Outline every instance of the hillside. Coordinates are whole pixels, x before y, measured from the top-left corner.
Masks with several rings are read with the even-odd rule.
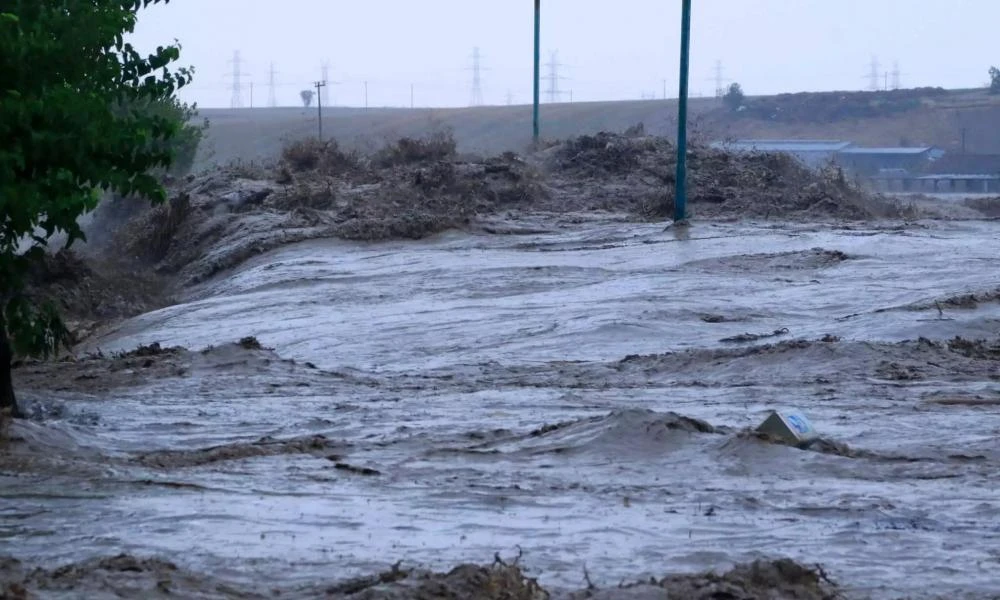
[[[934,145],[950,151],[961,150],[963,128],[969,153],[1000,153],[1000,99],[980,90],[946,90],[930,89],[886,92],[838,92],[793,94],[747,98],[747,110],[737,114],[726,110],[718,99],[696,98],[691,101],[691,135],[704,141],[731,138],[791,138],[842,139],[865,145]],[[324,135],[336,137],[345,146],[371,150],[402,136],[415,136],[443,126],[452,127],[461,151],[488,154],[525,149],[531,141],[531,106],[492,106],[454,109],[392,109],[324,108]],[[316,135],[317,119],[316,108],[259,108],[251,109],[204,109],[201,114],[212,123],[195,168],[238,161],[268,161],[275,157],[286,140]],[[676,100],[544,104],[541,109],[543,139],[558,139],[605,130],[617,132],[641,122],[650,134],[674,137],[676,126]]]

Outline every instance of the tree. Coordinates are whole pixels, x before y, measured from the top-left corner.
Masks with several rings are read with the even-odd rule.
[[[1000,69],[992,65],[989,70],[990,79],[991,79],[989,90],[989,94],[1000,94]]]
[[[57,233],[66,233],[65,248],[84,237],[77,218],[95,208],[103,191],[162,202],[167,195],[154,170],[170,167],[177,149],[171,143],[184,126],[166,111],[150,110],[151,106],[173,103],[175,91],[191,81],[191,69],[170,69],[180,56],[179,44],[158,47],[155,52],[143,57],[124,37],[134,31],[139,9],[170,0],[62,0],[53,3],[36,0],[5,0],[0,6],[0,246],[0,409],[21,417],[11,381],[11,354],[49,355],[65,340],[66,331],[53,305],[37,305],[24,296],[24,279],[29,267],[44,256],[49,239]]]
[[[300,97],[302,101],[305,108],[310,108],[315,92],[309,89],[300,91]]]
[[[190,105],[182,102],[174,96],[148,105],[147,111],[182,125],[169,140],[164,140],[161,144],[172,152],[172,161],[167,170],[172,175],[183,175],[189,172],[193,165],[197,150],[210,123],[206,118],[200,123],[195,122],[198,113],[196,104]]]
[[[743,104],[745,99],[743,91],[739,83],[734,82],[729,87],[727,92],[723,97],[724,104],[732,111],[738,111]]]

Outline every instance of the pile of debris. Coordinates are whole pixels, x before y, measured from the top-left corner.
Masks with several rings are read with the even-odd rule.
[[[381,573],[336,583],[294,588],[249,589],[245,586],[222,581],[213,576],[189,571],[162,560],[139,558],[123,555],[75,563],[52,570],[26,568],[16,560],[0,558],[0,598],[32,598],[69,594],[91,598],[141,597],[146,598],[171,598],[178,597],[204,599],[276,597],[384,600],[426,600],[462,598],[468,600],[541,600],[550,598],[608,600],[670,597],[697,600],[736,598],[743,600],[769,600],[781,598],[804,600],[832,600],[839,597],[836,585],[830,582],[822,571],[802,566],[790,560],[762,561],[737,566],[725,574],[710,573],[668,576],[663,579],[602,589],[590,585],[587,590],[560,593],[544,589],[517,565],[497,561],[488,567],[465,563],[445,573],[402,568],[399,564]]]
[[[126,254],[153,266],[157,273],[179,278],[183,285],[195,284],[252,256],[291,242],[323,237],[370,241],[393,239],[420,239],[448,229],[467,227],[476,217],[511,209],[530,209],[548,194],[537,171],[512,153],[486,159],[462,159],[455,155],[454,140],[434,134],[426,139],[403,139],[367,158],[343,152],[335,143],[299,142],[287,147],[282,162],[268,172],[267,178],[247,178],[237,169],[222,169],[191,179],[174,192],[174,199],[131,220],[116,233],[115,245],[125,249]]]
[[[639,219],[657,219],[672,214],[674,198],[675,146],[664,138],[648,136],[640,126],[622,134],[604,133],[573,138],[524,158],[511,152],[488,158],[458,156],[455,141],[448,132],[433,133],[424,138],[405,138],[367,155],[345,151],[334,141],[305,140],[288,144],[278,164],[265,168],[236,166],[174,181],[169,202],[150,209],[134,201],[117,200],[106,204],[97,218],[108,252],[102,261],[124,258],[152,272],[140,275],[117,267],[101,274],[65,255],[49,259],[65,268],[44,271],[38,284],[53,291],[67,315],[103,317],[134,314],[163,303],[159,282],[165,279],[180,287],[197,284],[258,254],[289,243],[327,237],[355,240],[419,239],[453,228],[475,228],[482,218],[530,213],[569,214],[607,212]],[[889,200],[868,195],[834,171],[816,173],[781,154],[731,154],[695,144],[688,152],[691,214],[701,218],[861,219],[910,217],[910,212]],[[114,285],[119,273],[128,278],[128,285]]]
[[[692,212],[701,217],[734,219],[755,218],[862,220],[880,218],[909,218],[915,215],[911,210],[890,199],[872,195],[847,180],[842,171],[830,169],[817,172],[809,169],[787,154],[775,153],[731,153],[695,143],[688,148],[687,159],[689,200]],[[606,201],[594,206],[652,217],[668,216],[673,211],[676,165],[676,147],[666,139],[642,135],[622,135],[604,132],[570,139],[545,151],[545,159],[555,188]]]

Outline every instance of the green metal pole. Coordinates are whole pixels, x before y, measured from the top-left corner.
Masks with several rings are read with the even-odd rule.
[[[686,206],[687,202],[686,175],[687,117],[689,66],[690,31],[691,11],[691,0],[682,0],[681,48],[680,61],[680,78],[678,106],[678,125],[676,178],[674,210],[674,222],[686,220]]]
[[[539,123],[540,77],[540,17],[541,13],[540,8],[540,0],[534,0],[534,67],[533,110],[533,141],[537,148],[539,137],[540,128]]]

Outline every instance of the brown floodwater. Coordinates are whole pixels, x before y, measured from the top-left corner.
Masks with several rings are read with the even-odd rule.
[[[596,584],[726,566],[767,556],[820,564],[854,597],[986,595],[1000,588],[1000,501],[997,497],[1000,349],[948,343],[953,337],[997,339],[1000,303],[983,295],[999,287],[1000,225],[992,222],[932,222],[904,227],[698,223],[682,236],[657,226],[587,220],[544,234],[547,224],[523,222],[527,235],[448,234],[420,242],[364,244],[317,239],[271,251],[192,289],[186,302],[125,321],[80,349],[110,353],[154,342],[193,349],[153,377],[135,366],[125,387],[90,378],[53,392],[37,380],[21,394],[37,419],[11,426],[12,449],[0,462],[0,554],[47,566],[123,552],[158,557],[238,582],[292,585],[326,580],[381,570],[401,559],[438,569],[523,553],[520,564],[551,588],[582,588],[584,566]],[[772,409],[802,409],[828,442],[808,452],[746,435]],[[228,344],[250,334],[274,352],[245,349]],[[985,301],[947,299],[975,292]]]

